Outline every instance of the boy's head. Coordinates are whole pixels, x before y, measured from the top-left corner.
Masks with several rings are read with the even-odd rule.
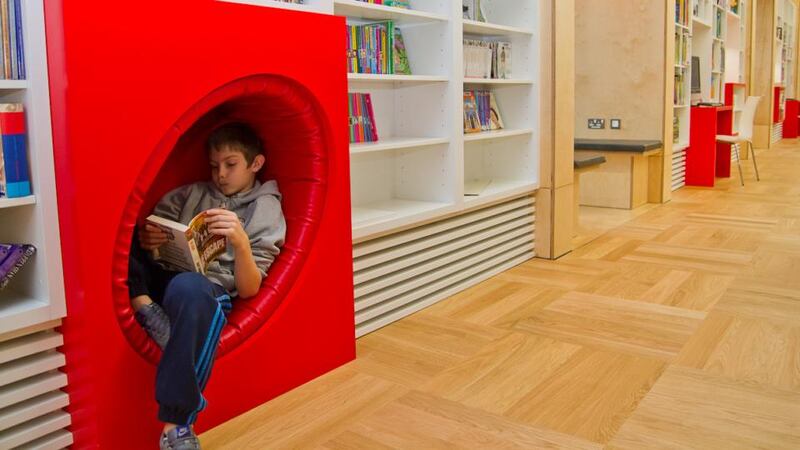
[[[208,137],[207,148],[212,175],[212,181],[219,190],[226,195],[232,195],[252,188],[258,171],[264,166],[265,159],[261,142],[254,130],[246,124],[240,123],[229,123],[218,128]]]

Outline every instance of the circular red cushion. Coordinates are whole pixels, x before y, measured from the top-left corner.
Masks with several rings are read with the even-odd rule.
[[[277,180],[283,198],[282,205],[287,224],[287,235],[281,253],[270,268],[258,294],[250,298],[235,298],[227,324],[222,333],[217,358],[229,352],[256,332],[273,313],[297,277],[314,239],[324,205],[327,175],[327,133],[321,111],[312,94],[298,83],[285,77],[266,75],[256,75],[231,82],[212,92],[189,109],[166,133],[147,161],[129,198],[118,234],[113,261],[113,299],[118,320],[129,343],[147,360],[157,364],[161,351],[134,320],[127,289],[128,256],[134,226],[150,213],[157,202],[167,192],[183,184],[210,179],[210,171],[205,150],[205,141],[212,130],[221,124],[232,121],[246,122],[255,129],[264,143],[267,163],[261,178]]]

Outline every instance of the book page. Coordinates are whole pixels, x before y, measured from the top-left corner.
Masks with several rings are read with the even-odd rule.
[[[193,243],[190,243],[190,233],[188,229],[185,225],[156,216],[152,215],[147,218],[147,223],[158,227],[167,234],[168,241],[157,249],[153,251],[153,257],[156,261],[160,261],[178,270],[203,272],[198,260],[196,263],[193,257],[192,247]]]

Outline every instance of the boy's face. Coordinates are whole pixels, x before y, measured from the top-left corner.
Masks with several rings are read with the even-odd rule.
[[[212,180],[216,187],[224,194],[228,196],[244,191],[249,190],[253,186],[257,172],[262,166],[264,162],[264,155],[258,155],[249,167],[243,152],[227,147],[216,150],[209,151],[209,159],[211,167]]]

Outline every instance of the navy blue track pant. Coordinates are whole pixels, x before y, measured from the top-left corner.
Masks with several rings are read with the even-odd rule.
[[[148,253],[140,249],[138,241],[134,237],[129,264],[129,296],[148,295],[163,307],[170,320],[171,327],[170,338],[157,368],[156,383],[156,399],[159,405],[158,419],[164,422],[186,425],[194,423],[198,413],[206,407],[206,401],[202,394],[210,376],[221,331],[226,322],[226,316],[231,307],[231,299],[227,291],[201,274],[192,272],[174,272],[165,270],[151,259]]]

